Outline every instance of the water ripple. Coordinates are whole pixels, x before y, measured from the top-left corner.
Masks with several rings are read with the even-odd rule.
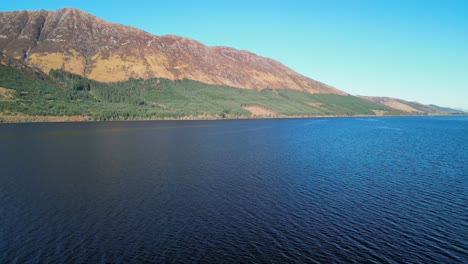
[[[468,263],[467,167],[468,131],[465,118],[363,118],[264,120],[163,122],[6,125],[0,127],[0,260],[6,263],[193,263]]]

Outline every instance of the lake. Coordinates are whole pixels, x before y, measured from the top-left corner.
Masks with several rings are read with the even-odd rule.
[[[197,121],[101,122],[75,123],[0,124],[0,263],[141,263],[180,262],[219,263],[227,262],[328,263],[372,262],[377,263],[468,263],[468,117],[383,117],[379,118],[339,118]]]

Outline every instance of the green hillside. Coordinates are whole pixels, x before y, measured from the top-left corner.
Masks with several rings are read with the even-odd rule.
[[[387,115],[400,113],[381,105],[351,95],[345,96],[330,94],[313,94],[287,89],[265,89],[261,91],[250,90],[218,85],[211,85],[186,79],[182,80],[154,79],[145,80],[141,79],[131,79],[125,82],[109,83],[102,83],[91,80],[60,70],[51,70],[48,76],[36,73],[32,74],[9,67],[0,64],[0,86],[4,94],[9,92],[9,96],[0,96],[0,114],[5,115],[52,116],[84,116],[92,120],[118,120],[141,119],[182,118],[230,118],[255,117],[242,106],[254,105],[270,110],[275,113],[265,117],[304,116],[346,115],[374,115],[373,110],[387,111]]]

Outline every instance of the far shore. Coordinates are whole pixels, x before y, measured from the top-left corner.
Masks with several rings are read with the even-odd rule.
[[[90,122],[106,122],[139,121],[193,121],[228,120],[238,120],[273,119],[318,118],[333,118],[372,117],[414,117],[418,116],[422,117],[435,116],[468,116],[468,114],[464,115],[445,115],[441,114],[429,115],[325,115],[321,116],[305,115],[292,116],[276,115],[260,115],[244,116],[228,117],[205,115],[207,116],[189,116],[178,118],[163,118],[159,117],[135,119],[121,119],[99,120],[94,120],[90,117],[86,116],[38,116],[16,115],[4,115],[0,114],[0,123],[10,124],[19,123],[67,123]]]

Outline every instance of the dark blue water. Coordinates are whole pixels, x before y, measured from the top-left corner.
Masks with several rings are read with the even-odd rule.
[[[230,262],[345,263],[357,262],[394,263],[467,263],[468,259],[468,117],[401,117],[397,118],[342,118],[270,120],[128,122],[40,124],[0,124],[0,263],[132,263],[189,262],[214,263]]]

